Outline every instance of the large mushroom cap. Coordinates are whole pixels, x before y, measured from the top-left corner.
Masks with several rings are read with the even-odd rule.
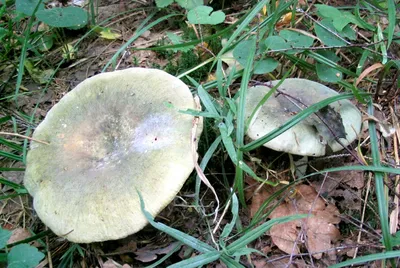
[[[333,152],[343,149],[343,146],[336,141],[334,136],[330,131],[331,128],[345,147],[355,140],[361,128],[362,117],[358,109],[349,100],[340,100],[329,105],[328,109],[320,112],[328,124],[328,127],[314,114],[272,140],[263,145],[277,151],[282,151],[298,155],[315,156],[321,156],[326,154],[326,145],[329,145]],[[304,79],[293,79],[285,79],[278,90],[285,94],[273,94],[256,113],[249,127],[247,134],[251,139],[255,140],[267,134],[282,125],[302,109],[338,94],[337,92],[319,83]],[[263,86],[257,86],[249,88],[246,101],[246,107],[247,119],[260,101],[280,80],[271,81],[271,87]]]
[[[33,141],[27,156],[27,166],[24,184],[34,199],[34,207],[42,221],[55,233],[71,241],[85,243],[123,238],[142,229],[148,223],[141,211],[137,190],[142,194],[147,209],[154,217],[175,197],[194,167],[191,138],[193,116],[178,112],[182,109],[197,109],[189,88],[178,79],[162,71],[153,69],[132,68],[125,70],[99,74],[84,81],[61,99],[48,113],[44,120],[35,131],[33,137],[38,140],[48,142],[50,146]]]

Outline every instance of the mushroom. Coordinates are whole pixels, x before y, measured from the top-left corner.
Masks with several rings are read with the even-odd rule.
[[[194,168],[193,154],[196,154],[193,144],[192,133],[194,117],[178,110],[196,109],[196,104],[188,87],[180,80],[160,70],[137,68],[100,74],[85,80],[62,98],[48,113],[32,135],[35,140],[46,141],[48,145],[33,141],[27,156],[27,165],[24,184],[33,198],[34,207],[40,219],[56,234],[74,242],[86,243],[123,238],[140,230],[146,225],[147,221],[140,208],[140,202],[137,191],[142,195],[148,211],[155,216],[172,201]],[[198,128],[200,133],[202,127],[200,123]]]
[[[333,152],[339,151],[356,139],[361,129],[362,117],[358,109],[349,100],[341,100],[330,104],[317,113],[312,115],[272,140],[263,145],[277,151],[281,151],[293,154],[307,156],[322,156],[326,154],[326,147],[329,146]],[[338,94],[337,92],[319,83],[304,79],[294,79],[285,79],[278,89],[278,92],[270,97],[256,112],[250,123],[247,134],[251,139],[255,140],[263,136],[282,125],[297,113],[311,105]],[[246,104],[246,115],[248,119],[257,106],[259,102],[280,80],[271,81],[271,87],[263,86],[256,86],[248,89]]]

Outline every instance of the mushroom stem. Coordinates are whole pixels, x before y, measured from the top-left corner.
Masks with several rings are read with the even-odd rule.
[[[15,133],[4,132],[0,132],[0,135],[5,135],[14,136],[26,139],[37,142],[42,144],[49,145],[50,145],[50,143],[43,141],[33,138],[23,135]]]

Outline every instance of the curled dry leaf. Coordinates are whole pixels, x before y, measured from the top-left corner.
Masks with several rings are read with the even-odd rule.
[[[291,199],[277,207],[271,214],[270,218],[275,218],[297,214],[311,214],[307,219],[299,220],[273,226],[270,232],[273,242],[283,251],[289,254],[297,254],[301,251],[298,246],[302,241],[305,241],[305,246],[315,259],[319,259],[323,256],[321,252],[331,248],[331,243],[339,239],[340,233],[336,226],[340,221],[338,208],[331,204],[326,204],[324,200],[318,196],[314,188],[307,185],[298,185],[295,190],[295,196]],[[298,239],[298,235],[305,235],[304,239]]]

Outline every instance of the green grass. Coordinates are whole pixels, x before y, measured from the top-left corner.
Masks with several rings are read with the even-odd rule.
[[[337,267],[389,259],[394,268],[394,258],[400,257],[399,252],[394,250],[393,238],[389,231],[388,202],[392,198],[384,183],[388,174],[400,175],[399,169],[384,165],[381,158],[381,149],[375,121],[369,120],[368,134],[370,142],[365,151],[373,160],[365,165],[335,167],[308,174],[283,187],[276,188],[276,192],[265,200],[247,226],[241,217],[247,208],[245,177],[250,176],[258,181],[262,180],[247,162],[249,153],[255,153],[267,142],[280,135],[317,111],[333,102],[343,99],[352,99],[365,107],[369,115],[375,114],[370,88],[382,87],[380,81],[400,81],[393,80],[400,67],[400,60],[391,56],[390,49],[399,44],[399,33],[395,31],[399,18],[396,12],[400,5],[394,1],[360,1],[358,5],[338,9],[351,12],[355,18],[348,24],[369,34],[370,44],[360,36],[353,40],[347,38],[345,45],[322,44],[316,37],[315,27],[321,26],[322,15],[314,8],[295,25],[299,16],[284,27],[298,28],[314,37],[312,46],[295,48],[296,54],[288,50],[270,51],[263,47],[266,37],[279,36],[280,29],[275,27],[283,14],[294,11],[293,5],[298,1],[281,2],[277,7],[274,1],[262,0],[238,15],[234,23],[225,27],[212,27],[201,25],[195,26],[202,34],[200,38],[189,31],[184,31],[182,43],[166,45],[163,41],[147,49],[155,51],[169,61],[164,69],[182,79],[194,88],[203,105],[203,111],[186,111],[194,115],[204,116],[206,128],[200,146],[202,152],[200,166],[202,170],[219,170],[223,175],[209,178],[213,185],[221,184],[226,188],[218,191],[222,202],[220,211],[203,211],[201,200],[204,192],[198,175],[191,190],[194,194],[194,204],[203,220],[212,225],[212,218],[226,210],[229,220],[215,236],[217,240],[212,243],[198,239],[174,228],[155,221],[146,211],[142,202],[142,209],[152,226],[195,250],[199,255],[172,265],[171,267],[196,267],[220,260],[229,267],[244,267],[241,257],[261,253],[252,248],[253,242],[261,237],[275,224],[301,218],[301,215],[267,221],[268,216],[290,192],[294,185],[302,183],[316,175],[332,173],[339,171],[362,171],[373,174],[375,193],[373,200],[378,209],[379,217],[377,221],[382,232],[382,253],[369,254],[332,266]],[[298,76],[328,84],[344,93],[338,96],[329,98],[306,108],[280,127],[255,141],[248,141],[245,136],[250,120],[246,121],[245,99],[248,87],[255,78],[264,80],[274,77],[281,79]],[[28,74],[24,69],[25,61],[34,57],[47,58],[29,45],[35,37],[31,30],[37,23],[34,15],[26,18],[26,28],[18,28],[22,34],[16,37],[9,31],[0,54],[3,63],[14,64],[15,70],[9,80],[15,84],[14,91],[1,96],[1,100],[17,102],[21,94],[20,88]],[[148,15],[135,31],[102,66],[101,72],[114,70],[123,51],[135,50],[132,44],[147,31],[157,31],[170,21],[177,25],[185,18],[185,10],[172,8],[166,9],[146,8]],[[9,165],[16,162],[25,163],[29,140],[3,135],[0,139],[0,171],[23,171]],[[227,51],[235,49],[242,41],[253,38],[254,45],[248,47],[248,56],[241,71],[234,71],[225,76],[221,58]],[[0,126],[6,126],[16,132],[30,137],[33,129],[29,126],[37,121],[35,113],[39,106],[38,102],[30,115],[23,115],[23,121],[13,115],[4,115],[0,120]],[[204,61],[192,50],[180,53],[176,63],[171,61],[177,51],[192,47],[206,41],[212,46],[214,54]],[[72,244],[57,263],[73,267],[75,257],[85,258],[84,246]],[[28,194],[24,187],[1,177],[0,184],[9,186],[10,190],[0,196],[0,201]],[[255,75],[254,70],[258,60],[270,58],[279,62],[279,67],[266,74]],[[339,73],[344,77],[335,83],[327,83],[317,72],[317,63],[333,73]],[[358,86],[355,81],[369,65],[379,62],[383,65],[378,76],[368,75]],[[54,86],[53,79],[66,61],[62,60],[52,67],[54,72],[48,83],[42,87],[42,95]],[[88,27],[86,33],[82,35],[74,45],[76,50],[85,50],[80,46],[86,39],[94,35],[94,27]],[[96,24],[97,7],[91,1],[89,7],[91,12],[90,23]],[[179,246],[150,267],[162,266],[167,259],[179,250]],[[336,62],[319,50],[333,51],[340,58]],[[19,26],[18,22],[10,20],[0,26],[7,29]],[[48,230],[20,243],[26,243],[49,235]],[[374,23],[384,16],[389,21],[385,28]],[[116,15],[96,25],[103,26],[122,14]],[[259,107],[273,94],[272,90],[260,101]],[[207,74],[215,73],[215,80],[205,81]],[[267,6],[268,15],[261,18],[260,11]],[[13,54],[19,54],[18,61],[7,57]],[[224,46],[220,44],[221,38],[228,38]],[[227,175],[226,170],[234,171],[234,175]],[[0,12],[7,12],[4,4]],[[54,34],[59,29],[50,29]],[[38,3],[33,13],[40,7]],[[344,34],[336,29],[338,35]]]

